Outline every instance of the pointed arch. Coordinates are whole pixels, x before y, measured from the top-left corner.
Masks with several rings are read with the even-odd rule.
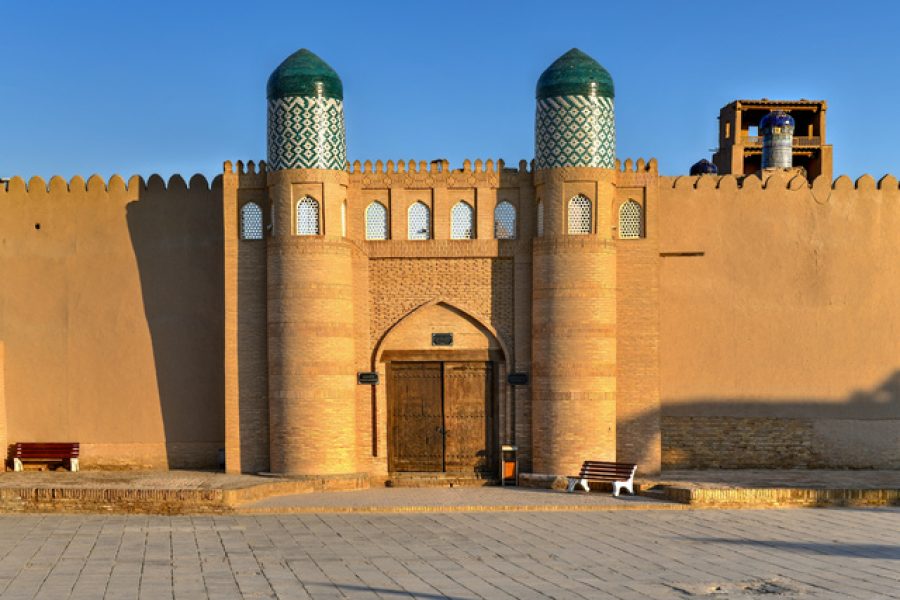
[[[464,201],[459,201],[451,208],[451,239],[474,239],[474,210],[471,205]]]
[[[510,346],[507,341],[487,320],[468,310],[440,298],[435,298],[414,308],[402,316],[389,326],[380,336],[373,350],[372,359],[372,369],[376,369],[377,365],[381,360],[381,356],[392,332],[396,330],[398,326],[428,308],[437,305],[441,305],[457,312],[483,329],[495,339],[503,354],[504,368],[508,374],[511,360]]]
[[[263,222],[262,209],[256,202],[247,202],[240,208],[240,240],[262,240],[264,231]]]
[[[638,239],[643,237],[643,212],[639,203],[632,199],[629,199],[620,206],[618,218],[619,239]]]

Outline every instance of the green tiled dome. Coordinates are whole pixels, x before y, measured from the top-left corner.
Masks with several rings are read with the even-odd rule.
[[[549,66],[539,78],[536,89],[536,98],[541,99],[553,97],[582,95],[589,96],[594,92],[601,97],[614,98],[614,88],[613,81],[608,71],[591,57],[574,47]]]
[[[329,65],[316,55],[307,49],[301,49],[291,55],[280,64],[270,77],[267,84],[267,99],[303,96],[308,97],[318,96],[317,84],[321,84],[321,96],[343,100],[343,88],[341,80],[337,74]]]

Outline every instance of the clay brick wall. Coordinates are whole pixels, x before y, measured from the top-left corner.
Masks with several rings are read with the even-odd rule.
[[[616,228],[617,309],[616,326],[617,336],[616,451],[618,461],[638,463],[640,474],[653,474],[660,470],[659,332],[659,230],[658,181],[655,162],[633,166],[628,160],[617,177],[616,201],[612,206],[611,220]],[[630,199],[639,203],[643,210],[643,237],[639,239],[620,239],[618,230],[619,208]]]
[[[744,418],[722,417],[677,417],[667,416],[662,419],[663,439],[663,449],[662,462],[665,469],[686,469],[754,468],[758,469],[803,468],[814,466],[813,453],[813,428],[810,420],[775,418]]]
[[[6,344],[7,440],[14,441],[81,441],[84,468],[106,466],[124,468],[215,467],[224,441],[223,392],[223,268],[221,179],[208,183],[204,177],[162,179],[154,175],[148,179],[112,177],[108,182],[98,177],[24,181],[16,176],[0,188],[0,230],[5,241],[0,248],[0,337]]]
[[[267,197],[266,174],[261,168],[258,173],[250,164],[246,170],[239,160],[236,170],[227,163],[223,177],[223,197],[225,284],[225,398],[226,470],[233,473],[244,472],[252,473],[269,470],[269,424],[266,310],[266,225],[270,225],[270,204]],[[251,201],[262,208],[264,225],[264,240],[241,240],[241,207]]]
[[[4,343],[0,340],[0,453],[2,453],[2,458],[0,458],[0,462],[5,463],[7,455],[7,445],[8,447],[7,434],[6,407],[5,397],[4,374]]]
[[[900,461],[900,360],[900,266],[900,191],[895,177],[826,180],[818,177],[810,186],[804,178],[778,173],[762,181],[754,175],[740,180],[732,176],[660,178],[660,371],[664,421],[663,454],[668,464],[703,466],[710,460],[690,434],[693,426],[699,436],[713,436],[718,426],[722,439],[715,443],[719,464],[761,464],[895,468]],[[804,452],[795,445],[799,439],[810,445]],[[784,433],[783,448],[775,445]]]
[[[377,343],[389,328],[412,310],[433,299],[439,299],[466,311],[494,327],[510,344],[513,340],[513,278],[512,261],[508,258],[475,257],[471,258],[397,258],[369,259],[370,300],[372,314],[369,338]]]

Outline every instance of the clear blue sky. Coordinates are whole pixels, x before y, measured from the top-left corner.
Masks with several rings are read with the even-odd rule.
[[[200,1],[0,0],[0,57],[0,176],[120,174],[218,174],[225,159],[265,159],[265,84],[269,73],[288,55],[302,46],[311,49],[335,68],[344,82],[350,160],[448,158],[454,166],[466,158],[503,158],[510,164],[533,156],[534,85],[542,70],[571,47],[578,47],[606,66],[615,80],[619,158],[656,157],[664,174],[681,174],[716,146],[718,108],[737,98],[827,99],[829,141],[834,145],[835,174],[900,173],[900,4],[882,0],[757,3],[695,2],[486,2],[402,2]]]

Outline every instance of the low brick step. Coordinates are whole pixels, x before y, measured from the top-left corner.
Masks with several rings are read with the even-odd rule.
[[[499,479],[480,476],[473,474],[431,473],[393,473],[385,483],[385,487],[402,487],[409,488],[440,487],[444,488],[453,487],[478,487],[492,485],[499,485]]]

